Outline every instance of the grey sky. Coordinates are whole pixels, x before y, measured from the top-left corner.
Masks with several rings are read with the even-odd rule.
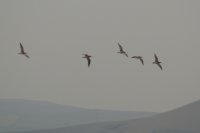
[[[98,108],[124,110],[159,111],[166,111],[194,101],[200,99],[200,64],[199,60],[200,56],[200,22],[199,9],[200,1],[196,0],[100,0],[9,0],[0,0],[0,59],[1,63],[0,72],[0,98],[15,98],[45,100],[63,104],[92,108]],[[144,67],[139,61],[117,54],[118,49],[117,42],[121,43],[129,56],[140,55],[144,57]],[[25,49],[30,56],[30,60],[16,54],[19,52],[19,41],[23,44]],[[163,63],[163,72],[156,66],[152,64],[154,59],[153,55],[155,52]],[[87,69],[87,63],[85,59],[81,58],[83,53],[87,53],[93,55],[91,67]]]

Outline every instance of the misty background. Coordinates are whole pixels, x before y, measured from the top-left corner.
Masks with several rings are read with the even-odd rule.
[[[94,108],[118,110],[150,111],[155,112],[164,112],[192,102],[198,100],[200,96],[199,81],[200,75],[200,59],[199,45],[200,25],[199,7],[200,1],[194,0],[169,0],[165,1],[155,0],[136,0],[132,1],[124,0],[103,0],[99,1],[95,0],[36,0],[32,1],[22,0],[0,0],[0,59],[1,63],[0,72],[0,98],[13,99],[28,99],[46,101],[62,104],[90,108]],[[144,66],[137,60],[131,59],[117,53],[118,49],[117,42],[121,44],[130,57],[136,55],[140,55],[144,57]],[[84,52],[93,55],[91,66],[88,69],[86,60],[81,57]],[[19,51],[19,42],[21,42],[31,59],[18,55]],[[153,55],[155,52],[162,63],[163,71],[153,64],[154,59]]]

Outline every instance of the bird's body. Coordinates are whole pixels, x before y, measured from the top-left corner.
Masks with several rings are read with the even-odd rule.
[[[131,58],[139,59],[141,62],[143,66],[144,64],[143,57],[141,56],[134,56]]]
[[[158,55],[154,54],[155,60],[153,63],[153,64],[157,64],[160,69],[162,70],[162,68],[161,63],[163,63],[159,61],[157,56]]]
[[[122,46],[118,43],[118,44],[120,51],[117,53],[124,54],[127,58],[128,56],[128,54],[124,51]]]
[[[82,54],[85,56],[81,58],[86,58],[88,63],[88,68],[90,66],[91,60],[90,58],[93,57],[87,54]]]
[[[25,52],[22,44],[21,43],[20,41],[20,53],[17,53],[25,56],[28,58],[30,58],[26,52]]]

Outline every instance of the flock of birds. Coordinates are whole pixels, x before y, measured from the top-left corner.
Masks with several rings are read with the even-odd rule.
[[[162,68],[161,63],[163,62],[160,62],[156,54],[154,52],[154,55],[155,61],[151,63],[158,65],[158,66],[162,71]],[[30,58],[27,53],[26,53],[22,44],[21,43],[20,41],[20,53],[18,53],[18,54],[26,56],[28,58]],[[127,58],[128,56],[128,54],[124,51],[122,45],[121,47],[120,43],[118,43],[119,48],[119,52],[117,53],[125,55]],[[91,57],[93,56],[86,54],[82,54],[85,55],[81,58],[86,58],[87,59],[88,67],[90,67],[91,61]],[[134,58],[140,60],[140,61],[142,64],[143,66],[144,64],[143,57],[141,56],[134,56],[130,58]]]

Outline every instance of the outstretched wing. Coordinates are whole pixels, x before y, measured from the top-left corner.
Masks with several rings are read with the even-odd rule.
[[[125,51],[124,54],[127,58],[128,56],[128,55]]]
[[[161,70],[162,70],[162,67],[160,63],[156,64],[158,65]]]
[[[21,53],[24,53],[24,49],[22,44],[21,43],[20,41],[20,45]]]
[[[118,43],[118,45],[120,49],[120,51],[123,51],[123,47]]]
[[[88,64],[88,68],[90,66],[91,60],[90,58],[87,58]]]
[[[137,58],[137,56],[132,56],[134,57],[130,57],[133,58]]]
[[[158,58],[156,54],[154,54],[155,60],[155,62],[158,62]]]
[[[23,54],[28,58],[30,58],[27,54]]]
[[[142,64],[143,66],[144,64],[144,62],[142,58],[139,58]]]

